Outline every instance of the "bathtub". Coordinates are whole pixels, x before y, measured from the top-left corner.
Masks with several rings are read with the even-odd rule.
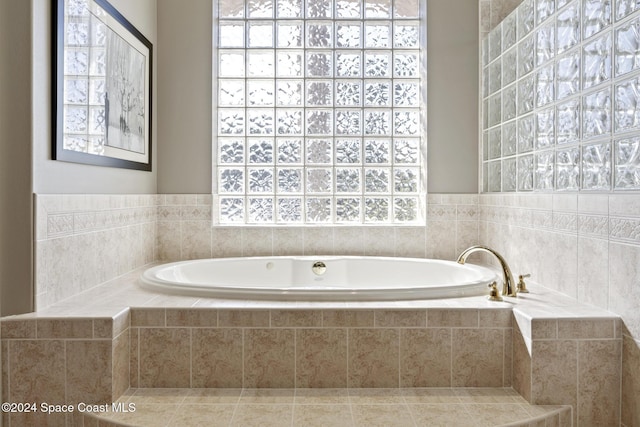
[[[196,260],[168,263],[149,268],[141,275],[139,283],[144,288],[167,293],[202,297],[259,300],[334,301],[374,301],[448,298],[487,294],[487,286],[498,278],[493,271],[485,267],[442,260],[406,258],[339,256],[294,256],[290,257],[261,257],[227,258]]]

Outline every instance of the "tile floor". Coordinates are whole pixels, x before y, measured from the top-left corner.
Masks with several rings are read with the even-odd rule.
[[[431,427],[444,426],[476,427],[509,425],[530,427],[571,426],[571,413],[569,407],[555,406],[532,406],[510,388],[413,388],[409,389],[131,389],[117,401],[131,405],[135,412],[105,413],[100,415],[98,420],[86,418],[83,426],[105,426],[124,425],[147,426],[246,426],[302,426],[306,427],[321,426],[381,426],[390,427],[427,426]]]

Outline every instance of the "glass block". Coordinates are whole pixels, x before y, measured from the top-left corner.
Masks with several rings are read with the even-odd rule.
[[[361,103],[361,82],[347,82],[337,81],[336,84],[336,97],[335,104],[338,106],[359,106]]]
[[[390,202],[389,198],[383,197],[366,197],[365,200],[365,210],[364,214],[365,218],[365,222],[369,223],[372,222],[386,222],[389,218],[389,214]]]
[[[548,108],[546,109],[535,112],[536,122],[536,149],[542,149],[553,145],[555,141],[554,137],[555,119],[554,108]]]
[[[489,126],[489,101],[490,100],[486,99],[482,102],[482,129],[487,129]]]
[[[292,168],[290,169],[279,169],[277,173],[277,188],[278,192],[283,193],[300,193],[302,190],[302,186],[303,168]]]
[[[498,160],[494,161],[488,163],[488,192],[501,192],[502,173],[501,162],[502,161]]]
[[[64,82],[64,104],[87,104],[89,97],[89,83],[86,78],[82,79],[66,78]]]
[[[620,83],[615,86],[616,95],[615,100],[615,131],[622,131],[640,128],[640,78],[636,78]]]
[[[332,111],[322,110],[307,110],[307,133],[313,135],[328,135],[332,133]]]
[[[261,198],[249,197],[249,204],[248,208],[249,212],[249,223],[273,223],[273,198]]]
[[[497,25],[489,34],[489,58],[490,62],[491,62],[500,56],[502,52],[502,36],[501,25]]]
[[[274,132],[274,113],[273,109],[248,109],[248,130],[250,135],[272,135]]]
[[[540,152],[535,154],[535,190],[554,190],[554,154],[553,150]]]
[[[361,193],[361,179],[360,175],[361,169],[359,168],[336,168],[336,193]]]
[[[420,44],[419,31],[420,26],[419,23],[400,23],[396,21],[394,27],[393,44],[395,48],[419,48]]]
[[[247,73],[249,77],[273,77],[275,70],[275,61],[273,52],[269,50],[255,50],[247,52]]]
[[[221,18],[240,18],[244,16],[244,7],[245,3],[244,0],[218,0],[218,13]]]
[[[298,135],[302,134],[302,128],[303,130],[302,121],[303,114],[302,110],[277,109],[277,122],[276,126],[278,135]]]
[[[247,141],[249,148],[249,162],[253,164],[266,164],[273,163],[274,142],[272,139],[262,138],[251,138]]]
[[[420,14],[419,0],[405,0],[401,1],[396,1],[394,5],[394,18],[418,18]]]
[[[557,31],[556,44],[557,52],[561,53],[576,45],[580,40],[580,12],[579,3],[577,1],[559,13],[556,19],[557,25],[556,33]]]
[[[306,143],[306,155],[307,163],[312,164],[330,164],[332,161],[332,141],[328,139],[308,139]]]
[[[88,152],[89,142],[86,136],[79,137],[81,136],[64,135],[63,144],[64,149],[73,151],[84,152]]]
[[[415,168],[394,168],[394,188],[396,192],[414,193],[418,191],[419,175],[420,177],[419,169]]]
[[[557,0],[556,3],[557,10],[558,10],[562,9],[565,5],[571,2],[573,0]]]
[[[286,198],[278,198],[277,203],[277,218],[278,222],[283,223],[298,223],[302,221],[302,198],[292,198],[288,197]]]
[[[306,186],[307,192],[312,193],[330,193],[332,190],[332,169],[328,168],[306,168]]]
[[[387,77],[391,75],[391,53],[384,52],[376,53],[371,52],[367,52],[365,55],[365,64],[364,72],[365,76],[372,77]]]
[[[488,137],[488,145],[489,159],[495,159],[501,157],[502,148],[501,147],[502,143],[501,138],[502,133],[501,132],[501,127],[499,126],[489,130]]]
[[[419,69],[419,63],[418,54],[410,53],[394,53],[394,57],[393,72],[395,77],[418,77]]]
[[[336,47],[341,48],[358,48],[362,46],[361,25],[358,23],[336,23]]]
[[[65,72],[64,70],[65,75],[87,75],[89,71],[89,66],[90,62],[89,57],[89,50],[84,48],[79,49],[65,49],[65,65]]]
[[[530,75],[518,81],[518,111],[519,115],[524,114],[533,110],[534,105],[535,83],[535,75]]]
[[[95,76],[106,76],[106,60],[107,62],[106,50],[102,48],[91,48],[90,55],[89,74]]]
[[[244,198],[238,198],[220,197],[220,208],[219,212],[220,216],[220,223],[242,223],[244,220]]]
[[[351,197],[347,198],[343,197],[337,197],[336,200],[336,222],[356,222],[360,220],[360,198]]]
[[[503,36],[502,45],[502,50],[506,51],[516,44],[517,40],[516,26],[517,20],[517,15],[514,13],[510,13],[502,22],[502,38]]]
[[[482,174],[482,191],[485,193],[489,191],[488,188],[489,177],[488,168],[488,163],[484,162],[482,166],[483,173]]]
[[[298,106],[302,105],[302,81],[282,80],[278,80],[277,83],[277,93],[276,91],[277,105],[280,106]]]
[[[306,0],[306,12],[308,18],[332,18],[332,0]]]
[[[501,175],[502,181],[502,192],[511,192],[516,191],[517,187],[517,163],[516,158],[510,158],[502,161],[502,171]]]
[[[101,78],[91,78],[89,82],[89,103],[94,104],[98,104],[105,105],[106,85],[105,79]]]
[[[420,160],[420,139],[394,139],[394,160],[395,164],[418,164]]]
[[[419,134],[419,111],[417,110],[403,111],[394,110],[394,135],[410,136],[414,136]]]
[[[248,98],[248,105],[255,106],[274,106],[274,84],[273,80],[250,80],[247,82]]]
[[[303,69],[302,67],[303,59],[303,55],[301,52],[293,51],[278,51],[276,55],[277,57],[277,77],[301,77]]]
[[[404,198],[394,197],[394,219],[396,222],[403,223],[413,222],[417,220],[418,216],[418,212],[419,202],[418,198],[412,197],[402,197]]]
[[[536,74],[536,107],[542,107],[554,101],[555,92],[554,89],[555,84],[554,79],[554,64],[551,63],[539,69]]]
[[[262,22],[249,22],[248,47],[252,48],[259,47],[274,47],[273,34],[273,26],[271,22],[266,23]]]
[[[640,189],[640,137],[633,137],[621,140],[615,142],[615,189]]]
[[[391,28],[390,24],[386,23],[365,23],[365,48],[387,48],[391,47]]]
[[[366,81],[365,86],[364,95],[365,93],[364,102],[365,106],[390,106],[391,93],[391,85],[389,81]]]
[[[583,46],[583,89],[587,89],[611,78],[611,51],[612,47],[610,34],[608,33]]]
[[[578,141],[580,136],[580,104],[578,100],[576,99],[557,105],[557,144],[565,144]]]
[[[517,21],[518,21],[517,25],[518,39],[521,39],[532,31],[535,25],[535,15],[534,0],[524,0],[517,9],[518,13]]]
[[[557,92],[557,99],[561,100],[567,97],[578,93],[580,86],[580,56],[578,51],[573,53],[564,55],[557,59],[556,68]]]
[[[307,60],[306,69],[306,75],[309,77],[332,77],[332,52],[307,52],[306,56]]]
[[[389,140],[383,139],[368,139],[364,141],[365,159],[366,164],[388,164],[390,160],[390,144]]]
[[[534,179],[534,171],[533,162],[534,158],[532,154],[528,155],[520,156],[516,159],[518,159],[518,181],[517,183],[518,187],[518,191],[532,191],[534,187],[533,185]]]
[[[219,156],[219,163],[227,163],[244,164],[244,139],[226,138],[218,138]]]
[[[245,131],[245,113],[244,109],[226,109],[220,108],[218,111],[218,135],[242,135]]]
[[[302,151],[303,143],[301,139],[284,139],[280,138],[277,142],[277,162],[280,164],[294,164],[301,163],[302,159]]]
[[[336,159],[336,163],[341,164],[349,163],[350,164],[358,164],[362,162],[361,156],[362,146],[360,139],[339,138],[335,140]]]
[[[248,169],[248,193],[272,193],[274,190],[274,179],[273,170],[268,168],[261,168],[257,169]]]
[[[502,149],[502,156],[509,156],[515,154],[517,151],[517,121],[512,121],[508,123],[505,123],[502,127],[502,137],[501,141]]]
[[[616,19],[619,20],[639,9],[640,9],[640,2],[637,0],[616,0]]]
[[[580,186],[580,177],[579,173],[580,165],[580,151],[578,147],[574,147],[556,151],[556,190],[561,191],[577,191]]]
[[[87,0],[66,0],[64,8],[66,16],[84,16],[88,15],[89,11],[87,5]]]
[[[482,40],[481,47],[481,49],[482,67],[486,67],[489,63],[488,41],[488,37],[485,36]]]
[[[327,197],[323,198],[313,197],[306,197],[306,218],[307,222],[318,223],[325,223],[331,221],[332,199]]]
[[[273,2],[270,0],[248,0],[248,16],[252,18],[271,18],[273,15]]]
[[[93,136],[88,139],[89,144],[86,151],[90,154],[101,155],[105,155],[105,144],[106,146],[105,140],[103,136]]]
[[[99,135],[104,135],[106,130],[106,123],[105,108],[101,106],[97,107],[89,106],[89,117],[88,130],[90,134]]]
[[[492,127],[498,124],[502,121],[502,100],[501,93],[497,93],[489,98],[489,126]]]
[[[220,82],[218,100],[218,106],[243,106],[245,103],[245,80],[224,80]]]
[[[365,18],[387,18],[391,17],[391,0],[365,0]]]
[[[298,18],[302,16],[302,0],[278,0],[277,5],[277,18]]]
[[[624,26],[615,31],[615,64],[616,76],[635,70],[640,68],[640,19],[634,19]]]
[[[587,138],[600,135],[606,134],[611,132],[611,91],[609,87],[605,89],[597,92],[584,95],[583,98],[583,138]]]
[[[218,47],[225,48],[231,47],[242,48],[244,47],[244,37],[245,29],[243,23],[231,22],[219,22],[219,36]]]
[[[611,24],[611,0],[583,0],[583,34],[585,39],[601,31]]]
[[[361,76],[361,72],[362,58],[360,53],[352,53],[336,52],[336,77],[357,77]]]
[[[491,95],[502,88],[502,62],[500,58],[496,59],[489,67],[489,92]]]
[[[244,193],[244,169],[238,168],[234,169],[222,168],[221,167],[219,175],[219,182],[218,189],[220,193]]]
[[[529,36],[518,44],[518,76],[522,77],[529,73],[534,69],[535,62],[535,39],[533,36]]]
[[[506,86],[512,83],[516,80],[517,76],[517,57],[518,51],[515,47],[503,55],[503,61],[502,77],[503,85]]]
[[[419,82],[405,82],[396,82],[394,85],[394,96],[393,98],[394,106],[401,107],[419,107],[419,89],[420,85]]]
[[[313,21],[307,24],[307,47],[314,48],[322,47],[329,48],[333,47],[333,36],[332,38],[333,27],[332,23],[318,22]]]
[[[65,44],[68,46],[90,46],[90,21],[85,18],[75,18],[69,17],[67,20],[65,35]]]
[[[277,47],[284,48],[300,48],[303,46],[302,39],[302,24],[298,23],[284,22],[280,21],[276,23],[277,27]]]
[[[587,190],[609,190],[611,187],[611,155],[609,142],[602,142],[583,146],[582,159],[582,189]]]
[[[367,135],[388,135],[391,131],[391,115],[389,111],[383,110],[366,110],[364,118],[364,133]]]
[[[219,55],[218,72],[220,77],[244,77],[245,63],[244,52],[232,51],[220,51]],[[72,73],[76,75],[80,73]]]
[[[364,191],[367,193],[389,193],[389,184],[391,173],[389,169],[371,169],[367,168],[364,172]]]
[[[361,111],[347,110],[337,110],[335,119],[336,125],[336,135],[357,135],[361,134],[362,115]]]
[[[488,160],[489,154],[488,150],[489,142],[489,133],[488,131],[484,131],[482,137],[482,160],[484,161]]]
[[[541,65],[553,58],[555,54],[555,31],[553,23],[550,23],[538,28],[536,35],[536,65]]]
[[[555,9],[555,4],[554,0],[536,0],[536,23],[538,24],[544,21],[554,13]]]
[[[332,105],[333,103],[332,97],[333,93],[332,81],[307,81],[306,86],[306,96],[307,104],[313,106],[319,106]]]
[[[361,4],[362,4],[361,0],[336,0],[336,18],[361,18]]]

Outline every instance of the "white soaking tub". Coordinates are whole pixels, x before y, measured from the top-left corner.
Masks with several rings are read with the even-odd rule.
[[[292,256],[288,257],[255,257],[210,259],[186,261],[163,264],[149,268],[141,276],[140,283],[145,288],[173,294],[205,297],[253,300],[339,301],[376,301],[448,298],[488,294],[487,286],[498,278],[493,271],[485,267],[442,260],[405,258],[341,256]]]

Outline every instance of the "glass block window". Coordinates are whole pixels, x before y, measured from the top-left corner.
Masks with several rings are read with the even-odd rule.
[[[424,217],[425,195],[425,116],[424,112],[426,35],[424,2],[413,0],[215,0],[214,93],[215,164],[214,187],[217,222],[221,224],[406,224],[421,223]]]

